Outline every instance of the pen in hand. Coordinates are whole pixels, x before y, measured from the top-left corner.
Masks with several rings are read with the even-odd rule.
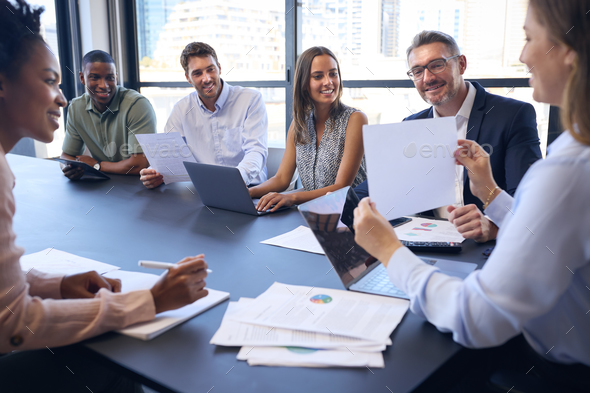
[[[139,260],[138,265],[145,268],[160,269],[169,269],[176,266],[176,264],[163,262],[151,261]],[[210,274],[212,273],[212,269],[206,269],[206,273]]]

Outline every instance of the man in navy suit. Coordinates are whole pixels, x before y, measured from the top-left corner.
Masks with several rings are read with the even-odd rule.
[[[454,116],[457,122],[458,139],[474,140],[490,154],[493,177],[500,188],[513,195],[520,181],[530,166],[541,157],[540,144],[536,123],[536,114],[533,106],[527,103],[488,93],[477,82],[464,82],[463,75],[467,66],[467,58],[460,54],[459,47],[452,37],[444,33],[436,31],[423,31],[414,37],[412,44],[407,50],[408,63],[410,67],[408,74],[422,98],[432,106],[428,109],[408,117],[403,121],[408,120]],[[465,238],[472,238],[481,243],[496,238],[498,227],[483,215],[483,203],[471,193],[466,168],[457,165],[456,188],[456,205],[436,209],[435,215],[448,218]],[[366,181],[354,189],[360,198],[368,196],[368,185]]]

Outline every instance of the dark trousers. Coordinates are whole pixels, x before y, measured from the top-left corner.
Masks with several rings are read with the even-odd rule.
[[[581,364],[565,365],[549,361],[534,351],[521,334],[520,335],[500,347],[478,350],[471,350],[468,360],[462,367],[461,372],[463,376],[458,382],[453,383],[454,387],[450,389],[446,388],[442,390],[450,393],[495,392],[505,393],[512,387],[514,392],[546,392],[573,393],[590,392],[590,367]],[[494,385],[495,376],[500,374],[507,376],[507,384],[503,390]],[[528,384],[542,389],[526,389]],[[430,388],[425,390],[429,392],[434,390]]]
[[[522,353],[522,363],[520,369],[541,380],[547,387],[551,387],[555,392],[568,390],[584,392],[590,392],[590,367],[580,364],[573,364],[569,365],[552,362],[543,357],[530,347],[523,336],[519,336],[515,344]]]
[[[123,377],[86,357],[69,347],[55,348],[29,351],[15,352],[5,355],[0,355],[0,391],[4,393],[59,392],[76,392],[99,393],[103,392],[132,393],[143,392],[141,385]]]

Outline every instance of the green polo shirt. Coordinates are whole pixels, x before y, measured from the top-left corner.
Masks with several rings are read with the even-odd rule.
[[[117,162],[129,158],[131,154],[139,154],[143,152],[134,134],[156,133],[156,118],[155,113],[149,101],[137,91],[118,86],[117,91],[106,111],[101,114],[94,106],[87,91],[84,95],[71,100],[67,114],[66,132],[62,149],[64,153],[74,156],[83,154],[85,145],[88,148],[93,158],[100,161]]]

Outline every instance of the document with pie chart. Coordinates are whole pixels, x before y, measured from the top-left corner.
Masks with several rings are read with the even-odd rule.
[[[459,233],[452,223],[446,220],[436,220],[416,217],[412,217],[412,221],[395,228],[394,229],[399,239],[406,241],[435,242],[454,242],[461,243],[466,239]]]
[[[268,326],[268,333],[277,328],[296,330],[351,337],[383,344],[390,336],[395,327],[399,324],[409,306],[409,301],[393,297],[379,296],[337,289],[291,285],[275,282],[271,287],[248,304],[248,308],[244,308],[227,317],[235,321],[250,324]]]
[[[372,201],[376,203],[378,211],[389,220],[414,214],[455,203],[455,181],[456,175],[454,153],[457,147],[457,132],[455,117],[444,117],[409,121],[393,124],[363,126],[363,137],[367,169],[369,192]]]

